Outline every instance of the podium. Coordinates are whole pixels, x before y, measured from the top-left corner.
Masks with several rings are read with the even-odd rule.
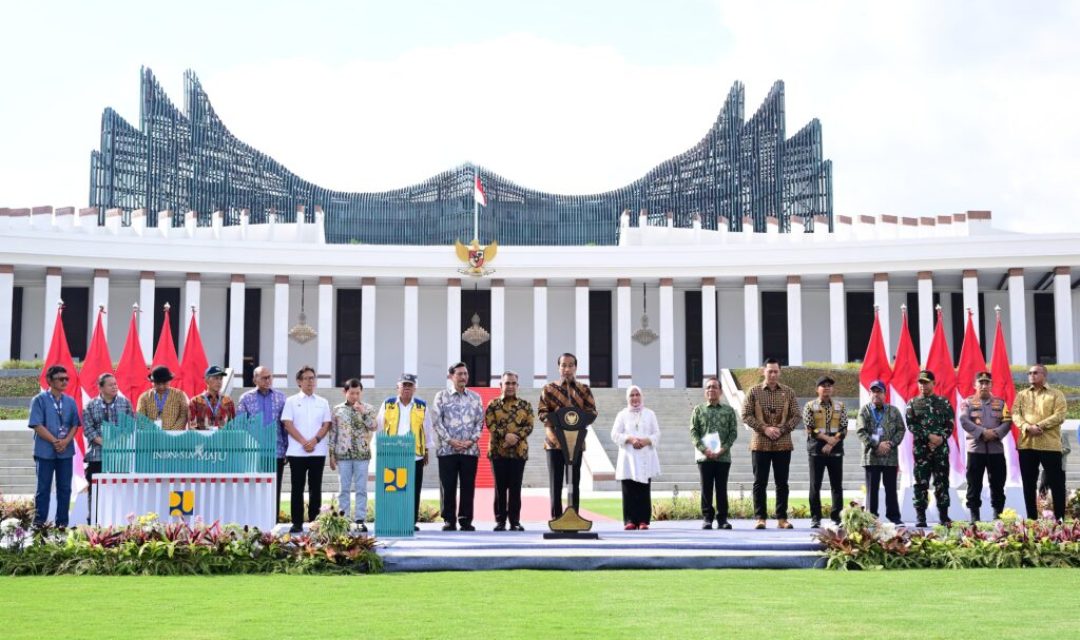
[[[421,491],[413,478],[416,464],[415,439],[411,433],[399,436],[377,433],[375,439],[376,470],[375,475],[375,536],[380,537],[414,537],[414,511],[416,492]]]
[[[580,465],[588,426],[596,419],[594,415],[583,412],[575,407],[564,407],[548,415],[561,447],[560,451],[564,459],[565,486],[567,487],[567,507],[559,517],[548,522],[550,531],[543,534],[543,539],[598,539],[598,534],[591,532],[592,522],[581,517],[574,506],[576,496],[572,478],[573,467]]]

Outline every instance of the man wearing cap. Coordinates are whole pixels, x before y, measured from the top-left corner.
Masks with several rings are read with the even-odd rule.
[[[212,365],[205,371],[206,391],[192,398],[189,404],[189,414],[194,429],[203,430],[210,428],[220,428],[236,416],[236,406],[230,397],[221,393],[224,380],[226,373],[220,366]]]
[[[741,420],[753,433],[750,444],[754,479],[752,492],[757,529],[765,529],[767,514],[767,490],[770,467],[772,468],[776,491],[776,515],[779,529],[791,529],[792,525],[787,521],[787,512],[789,488],[788,481],[791,455],[793,448],[791,433],[801,420],[794,390],[780,383],[781,366],[777,359],[769,358],[764,361],[762,383],[751,388],[747,395],[742,411]]]
[[[1063,520],[1065,509],[1065,474],[1062,464],[1062,450],[1060,433],[1067,411],[1066,399],[1061,391],[1050,387],[1046,384],[1047,370],[1043,364],[1029,366],[1028,375],[1030,386],[1017,394],[1012,411],[1013,420],[1020,432],[1018,451],[1024,497],[1028,518],[1037,520],[1040,516],[1037,503],[1037,484],[1040,466],[1045,470],[1052,497],[1054,516],[1057,520]]]
[[[918,381],[920,392],[908,405],[906,419],[908,428],[913,435],[914,471],[914,489],[913,504],[917,517],[916,526],[925,527],[930,480],[933,476],[935,500],[939,511],[939,522],[946,526],[952,523],[948,516],[949,499],[949,446],[948,439],[952,433],[955,419],[951,404],[944,397],[934,394],[935,378],[933,372],[924,370],[919,373]]]
[[[886,385],[882,380],[875,380],[870,384],[871,402],[861,407],[857,419],[857,435],[862,444],[862,463],[865,473],[867,492],[867,508],[875,517],[879,515],[879,487],[884,486],[886,509],[886,519],[895,525],[902,525],[901,516],[897,494],[898,450],[905,436],[906,429],[903,418],[898,408],[885,402]]]
[[[827,374],[817,380],[817,398],[804,406],[803,421],[806,433],[809,458],[810,486],[809,497],[812,529],[820,527],[822,512],[820,492],[824,474],[828,471],[832,500],[830,518],[835,524],[839,524],[843,500],[842,478],[843,472],[843,442],[847,435],[848,419],[844,402],[833,402],[832,395],[835,381]]]
[[[989,475],[990,497],[994,520],[998,519],[1005,505],[1006,462],[1002,440],[1009,436],[1012,424],[1009,409],[1004,399],[995,397],[991,394],[992,378],[989,372],[983,371],[976,374],[976,394],[964,400],[961,406],[960,423],[966,434],[967,466],[966,478],[967,482],[966,502],[972,523],[979,521],[984,472]]]
[[[139,396],[136,408],[136,413],[144,415],[153,421],[163,430],[183,430],[187,428],[189,416],[188,410],[189,400],[184,392],[168,385],[174,376],[166,366],[158,366],[153,369],[149,377],[153,387]]]
[[[476,475],[479,457],[479,443],[484,421],[484,410],[480,395],[466,388],[469,375],[465,362],[457,362],[448,367],[447,386],[437,393],[430,409],[432,426],[439,438],[437,453],[441,492],[441,511],[444,522],[443,531],[451,531],[459,528],[463,531],[476,531],[472,523]],[[460,482],[460,502],[457,495]]]
[[[413,479],[415,489],[414,498],[414,523],[418,521],[420,500],[424,468],[428,464],[429,458],[427,444],[430,440],[428,436],[431,429],[431,416],[425,401],[414,397],[417,378],[415,374],[402,373],[397,382],[397,395],[389,397],[382,402],[376,419],[378,428],[388,435],[400,435],[413,434],[415,443],[415,468]],[[419,530],[418,526],[414,526],[414,530]]]

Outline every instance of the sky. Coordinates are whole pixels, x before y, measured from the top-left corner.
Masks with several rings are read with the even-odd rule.
[[[815,2],[549,0],[540,4],[499,1],[355,2],[41,2],[6,5],[4,38],[0,39],[0,207],[87,206],[90,152],[99,146],[101,112],[108,106],[137,126],[140,67],[150,67],[177,106],[183,105],[183,72],[193,69],[229,131],[312,183],[344,191],[381,191],[408,185],[465,162],[474,162],[526,187],[560,193],[595,193],[621,187],[698,142],[709,131],[734,81],[745,83],[747,118],[757,109],[776,80],[784,81],[789,136],[817,117],[822,123],[825,158],[832,159],[835,214],[930,215],[989,209],[1001,229],[1074,231],[1080,209],[1080,2],[981,1],[874,3],[842,0]]]

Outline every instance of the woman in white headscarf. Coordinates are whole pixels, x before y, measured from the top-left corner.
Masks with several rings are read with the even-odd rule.
[[[640,387],[632,386],[627,391],[628,406],[617,413],[611,433],[612,440],[619,448],[615,476],[622,484],[623,513],[626,530],[648,529],[651,518],[651,479],[661,474],[657,448],[660,438],[660,431],[655,413],[644,406],[643,398]]]

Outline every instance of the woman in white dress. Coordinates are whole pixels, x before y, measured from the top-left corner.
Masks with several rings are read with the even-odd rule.
[[[628,406],[617,414],[611,433],[612,440],[619,448],[615,476],[622,484],[623,513],[626,530],[648,529],[651,518],[651,479],[661,474],[657,448],[660,438],[660,431],[655,413],[644,406],[643,398],[640,387],[632,386],[627,391]]]

